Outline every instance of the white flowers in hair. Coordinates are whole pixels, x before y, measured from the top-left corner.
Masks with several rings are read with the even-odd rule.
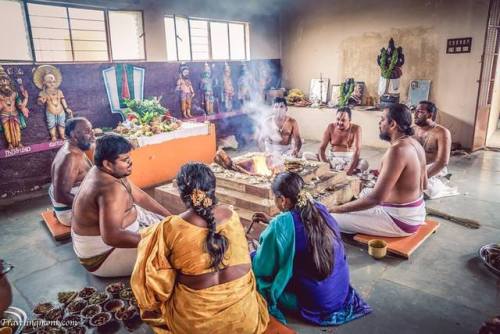
[[[308,201],[312,203],[313,199],[312,195],[308,192],[306,190],[302,189],[299,193],[297,197],[297,206],[300,208],[304,208],[307,204]]]

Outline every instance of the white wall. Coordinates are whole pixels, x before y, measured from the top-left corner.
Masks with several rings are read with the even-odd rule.
[[[454,140],[467,147],[471,147],[479,79],[489,1],[485,0],[432,0],[426,1],[404,0],[367,0],[345,1],[319,0],[313,1],[297,0],[295,5],[288,7],[281,17],[282,63],[284,74],[284,82],[287,88],[299,88],[308,94],[310,79],[318,77],[320,73],[338,83],[350,76],[367,84],[367,94],[376,97],[376,87],[380,73],[375,59],[381,48],[386,46],[390,37],[394,37],[397,46],[402,46],[406,57],[400,89],[402,99],[406,99],[409,81],[413,79],[432,79],[430,99],[436,102],[441,114],[439,120],[452,131]],[[457,55],[446,54],[446,39],[472,36],[472,53]]]

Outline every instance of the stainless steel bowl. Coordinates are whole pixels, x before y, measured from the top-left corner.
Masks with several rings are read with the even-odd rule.
[[[488,268],[489,269],[496,274],[500,276],[500,269],[496,267],[495,267],[490,263],[490,259],[492,254],[500,254],[500,244],[487,244],[480,248],[479,253],[479,255],[481,259]]]
[[[23,310],[16,307],[11,306],[11,307],[4,311],[4,318],[7,318],[12,320],[16,322],[17,323],[17,327],[14,333],[15,334],[20,334],[22,331],[25,325],[27,320],[27,316],[25,312]]]

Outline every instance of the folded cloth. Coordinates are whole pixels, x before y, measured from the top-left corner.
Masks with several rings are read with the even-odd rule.
[[[424,192],[429,199],[434,199],[451,196],[459,195],[458,188],[449,185],[449,180],[446,178],[449,174],[447,169],[445,166],[439,173],[432,177],[428,179],[427,190],[426,188]]]

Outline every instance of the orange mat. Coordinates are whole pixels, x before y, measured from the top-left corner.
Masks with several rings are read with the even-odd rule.
[[[270,314],[270,321],[266,330],[263,334],[296,334],[296,332],[292,329],[284,325],[272,316]]]
[[[41,215],[45,224],[49,230],[51,234],[56,241],[64,240],[65,239],[70,238],[71,234],[71,228],[60,223],[55,215],[54,211],[50,209],[46,209],[46,211],[42,212]]]
[[[376,239],[380,239],[386,241],[388,245],[387,251],[394,254],[401,256],[408,259],[413,252],[432,234],[437,230],[440,224],[434,221],[426,221],[413,235],[405,237],[383,237],[360,234],[356,234],[353,239],[363,244],[368,244],[369,240]]]

